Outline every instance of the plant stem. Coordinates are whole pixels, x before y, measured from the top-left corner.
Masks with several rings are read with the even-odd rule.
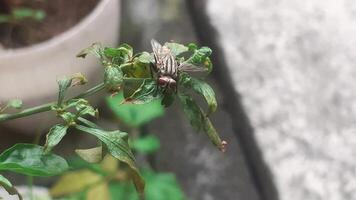
[[[101,83],[95,86],[80,94],[73,98],[72,99],[84,98],[85,97],[90,96],[104,89],[105,88],[105,84],[103,83]]]
[[[51,110],[51,106],[56,105],[57,102],[53,102],[51,103],[45,104],[38,106],[26,109],[21,111],[17,113],[11,114],[1,114],[0,117],[0,122],[10,120],[24,117],[35,114],[48,111]]]
[[[33,187],[33,177],[31,176],[27,176],[27,181],[28,191],[28,195],[30,199],[30,200],[34,200]]]
[[[58,103],[56,102],[53,102],[49,103],[34,107],[23,110],[17,113],[9,114],[0,114],[0,122],[10,120],[24,117],[35,114],[49,111],[52,109],[50,108]],[[74,99],[83,98],[94,94],[104,89],[105,87],[104,83],[101,83],[97,85],[78,95],[71,99]]]

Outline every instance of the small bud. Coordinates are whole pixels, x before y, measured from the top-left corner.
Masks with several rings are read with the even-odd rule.
[[[77,74],[73,74],[72,77],[71,76],[73,82],[72,82],[71,86],[74,87],[72,86],[82,85],[86,84],[88,81],[84,75],[80,73],[75,73]]]
[[[222,151],[224,154],[226,151],[226,147],[228,143],[224,140],[221,142],[221,147],[219,148],[221,152]]]
[[[74,121],[72,121],[67,125],[72,126],[76,126],[78,124]]]
[[[115,67],[107,67],[105,68],[104,77],[104,82],[107,90],[111,92],[116,92],[120,90],[120,87],[123,81],[123,74],[121,70]]]
[[[98,120],[99,116],[99,110],[97,108],[95,111],[95,116]]]

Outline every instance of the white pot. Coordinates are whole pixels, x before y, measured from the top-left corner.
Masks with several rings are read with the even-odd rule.
[[[34,186],[31,188],[30,188],[27,186],[15,186],[15,187],[22,196],[23,198],[23,200],[28,200],[32,199],[31,194],[33,195],[33,199],[49,200],[53,199],[50,197],[49,190],[49,189],[44,187],[38,186]],[[18,196],[16,195],[11,195],[6,191],[2,188],[0,186],[0,197],[1,197],[5,200],[18,200]]]
[[[120,0],[101,0],[92,12],[76,25],[65,32],[47,41],[28,47],[17,49],[0,51],[0,102],[5,102],[10,99],[17,98],[22,99],[25,107],[29,107],[56,100],[58,88],[56,81],[60,77],[73,74],[77,72],[83,73],[89,80],[89,86],[102,79],[101,70],[97,60],[92,57],[81,59],[75,57],[79,51],[95,42],[100,42],[108,46],[116,46],[119,38],[120,12]],[[8,126],[26,132],[34,131],[36,126],[46,127],[48,122],[44,122],[44,115],[38,115],[34,117],[29,117],[11,122],[2,123],[0,126]]]

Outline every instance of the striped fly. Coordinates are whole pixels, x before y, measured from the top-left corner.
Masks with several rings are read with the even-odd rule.
[[[179,78],[179,72],[193,72],[206,71],[206,68],[196,66],[185,62],[181,63],[178,63],[175,56],[171,53],[171,49],[164,45],[162,45],[158,42],[152,38],[151,43],[152,47],[155,61],[154,68],[158,75],[158,79],[157,81],[159,86],[166,89],[168,88],[174,91],[178,90],[177,89],[177,82]]]

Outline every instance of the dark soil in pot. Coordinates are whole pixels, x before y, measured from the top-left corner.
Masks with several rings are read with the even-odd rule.
[[[12,19],[5,22],[0,22],[0,45],[6,48],[17,48],[32,45],[49,39],[59,34],[64,32],[78,23],[93,10],[100,0],[0,0],[0,16],[13,16],[11,14],[14,10],[24,8],[42,12],[46,15],[42,20],[36,20],[32,17],[24,18],[20,20],[16,20]]]

